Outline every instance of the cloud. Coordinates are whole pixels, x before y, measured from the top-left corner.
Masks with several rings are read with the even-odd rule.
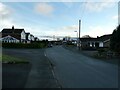
[[[91,12],[99,12],[107,8],[110,8],[116,3],[109,1],[105,2],[88,2],[83,4],[83,5],[86,9],[87,10]],[[113,1],[114,0],[112,0],[112,1]]]
[[[56,28],[44,28],[43,26],[42,30],[40,27],[40,30],[45,31],[44,35],[43,34],[39,34],[39,36],[50,36],[52,37],[53,35],[58,36],[69,36],[76,37],[76,32],[73,31],[79,30],[78,29],[78,25],[73,25],[69,26],[65,26]]]
[[[8,27],[12,27],[12,25],[14,25],[13,21],[11,17],[12,13],[13,13],[13,9],[2,3],[0,3],[0,30],[1,30],[6,27],[7,28]]]
[[[70,26],[65,26],[57,28],[52,31],[51,30],[51,35],[62,36],[69,36],[76,37],[76,33],[74,31],[78,30],[78,25],[72,25]]]
[[[68,31],[72,30],[75,31],[73,30],[78,30],[78,25],[70,25],[72,26],[66,26],[61,28],[64,30],[70,30]]]
[[[49,16],[47,15],[52,15],[53,11],[54,11],[54,7],[47,3],[38,3],[37,5],[36,3],[35,10],[36,12],[42,15]]]
[[[104,29],[100,26],[94,26],[96,27],[90,26],[89,29],[88,33],[87,31],[88,34],[86,35],[95,36],[100,36],[105,34],[106,33]]]
[[[85,35],[89,35],[93,37],[101,36],[105,34],[111,34],[116,27],[117,26],[111,26],[107,25],[109,26],[92,26],[88,27],[88,31],[82,32],[82,36]]]
[[[2,17],[2,19],[6,19],[6,18],[10,17],[10,16],[13,11],[11,8],[6,5],[2,3],[0,3],[0,17]]]

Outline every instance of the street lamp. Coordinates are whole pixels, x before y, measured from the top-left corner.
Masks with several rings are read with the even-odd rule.
[[[77,39],[78,37],[78,32],[76,31],[73,32],[77,32]]]
[[[77,32],[77,37],[76,40],[77,38],[76,42],[78,47],[78,32],[76,31],[73,32]]]
[[[81,29],[80,31],[81,27],[81,20],[79,20],[79,51],[81,47],[81,45],[80,42],[81,44],[80,39],[80,33]]]

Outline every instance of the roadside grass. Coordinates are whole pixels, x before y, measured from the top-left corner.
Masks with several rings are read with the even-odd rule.
[[[21,58],[19,58],[8,55],[2,54],[4,55],[0,55],[0,59],[1,57],[0,62],[5,63],[11,64],[15,64],[24,63],[22,64],[30,63],[28,61]]]
[[[106,57],[106,53],[104,52],[100,52],[102,53],[94,52],[93,54],[93,51],[89,52],[85,52],[81,51],[80,52],[77,50],[72,46],[71,46],[65,45],[67,46],[63,46],[64,48],[77,53],[80,53],[88,57],[89,57],[99,60],[109,63],[118,65],[119,63],[120,65],[119,59],[118,58],[110,57]]]
[[[68,47],[75,47],[75,45],[65,45]]]
[[[95,55],[92,57],[102,61],[113,64],[118,65],[120,64],[119,59],[117,58],[113,58],[104,56],[100,56],[96,54],[97,55]]]

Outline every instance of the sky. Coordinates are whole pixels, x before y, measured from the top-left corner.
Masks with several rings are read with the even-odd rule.
[[[118,1],[114,0],[102,0],[92,1],[84,0],[80,2],[77,1],[79,0],[75,0],[74,2],[71,0],[64,1],[66,0],[61,0],[56,2],[51,0],[47,1],[43,0],[38,1],[30,1],[24,2],[25,0],[20,2],[14,0],[14,1],[9,2],[5,0],[1,2],[0,3],[0,27],[1,31],[3,28],[10,28],[14,25],[15,28],[24,28],[26,32],[29,32],[35,36],[39,38],[41,38],[45,36],[57,37],[58,36],[64,36],[77,37],[77,33],[79,32],[79,20],[81,20],[81,24],[80,29],[81,29],[80,36],[89,35],[92,37],[95,37],[100,36],[106,34],[111,34],[113,31],[118,25]]]

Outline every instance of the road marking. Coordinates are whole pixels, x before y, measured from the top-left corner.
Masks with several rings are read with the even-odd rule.
[[[46,56],[47,56],[45,52],[44,54]]]

